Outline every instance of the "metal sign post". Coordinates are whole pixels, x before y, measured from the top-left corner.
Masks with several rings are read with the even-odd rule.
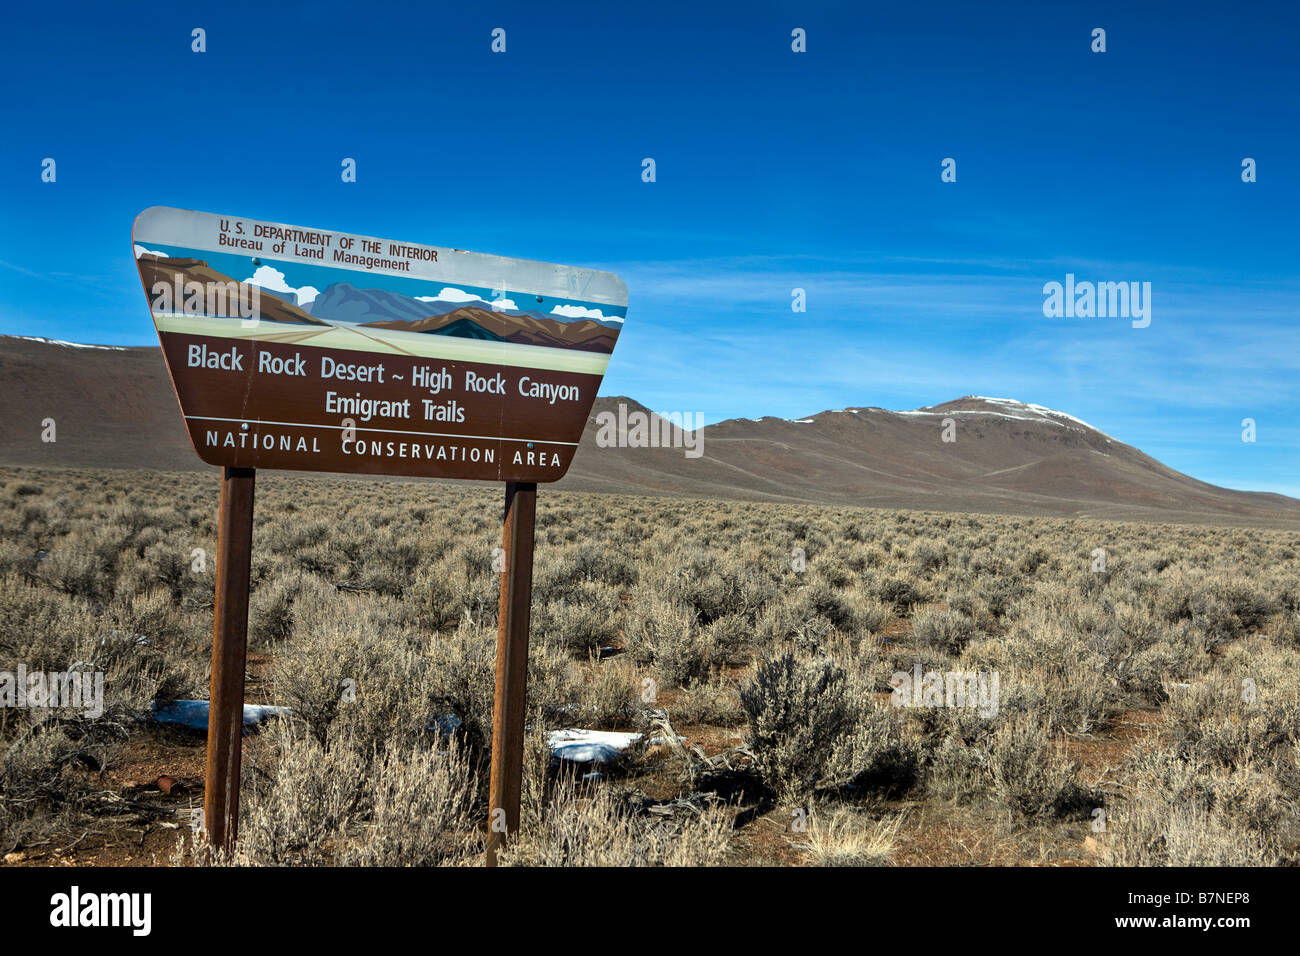
[[[237,833],[240,780],[250,572],[253,524],[255,471],[250,468],[223,468],[218,523],[218,543],[204,803],[204,828],[212,845],[232,854]]]
[[[503,546],[505,564],[501,580],[490,778],[489,819],[484,865],[496,866],[498,852],[508,837],[517,833],[520,821],[529,629],[536,501],[536,484],[511,482],[506,487]]]

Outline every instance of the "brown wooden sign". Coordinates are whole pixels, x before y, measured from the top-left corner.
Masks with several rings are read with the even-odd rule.
[[[206,462],[222,467],[203,832],[217,849],[233,853],[237,833],[255,469],[268,468],[506,481],[497,666],[485,863],[495,866],[498,851],[519,826],[536,484],[563,477],[571,462],[627,311],[626,287],[610,273],[156,206],[136,217],[133,252],[194,451]]]
[[[610,273],[155,206],[138,216],[132,236],[136,261],[192,444],[203,461],[222,466],[534,482],[554,482],[569,468],[626,314],[626,288]]]

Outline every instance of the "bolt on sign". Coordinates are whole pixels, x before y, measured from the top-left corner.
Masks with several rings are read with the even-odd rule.
[[[572,460],[626,314],[626,287],[611,273],[193,211],[153,206],[136,218],[133,239],[136,261],[191,442],[202,461],[219,466],[549,483],[563,476]]]
[[[626,285],[611,273],[186,210],[154,206],[137,216],[133,233],[134,256],[193,449],[203,461],[222,468],[203,829],[211,843],[228,854],[234,850],[237,829],[255,473],[260,468],[490,480],[506,482],[496,682],[485,862],[495,866],[499,849],[519,825],[536,486],[562,477],[572,461],[626,314]]]

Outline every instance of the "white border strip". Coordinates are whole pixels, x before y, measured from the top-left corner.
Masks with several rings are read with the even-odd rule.
[[[610,272],[565,265],[510,258],[456,249],[290,225],[255,219],[154,205],[138,214],[133,229],[133,243],[145,246],[168,245],[198,251],[230,253],[234,255],[328,267],[356,275],[375,274],[390,275],[452,285],[465,284],[481,288],[627,308],[627,289],[622,279]],[[329,254],[320,260],[283,249],[275,252],[275,240],[258,235],[259,227],[329,236]],[[392,244],[438,255],[435,262],[420,258],[407,259],[407,269],[370,268],[332,259],[335,252],[340,250],[340,240],[346,240],[348,254],[365,254],[377,259],[402,258],[387,252]],[[221,245],[220,235],[260,244],[257,249],[242,245]],[[380,251],[366,253],[364,243],[374,244]]]
[[[286,427],[305,427],[344,430],[349,427],[353,427],[355,431],[390,434],[411,435],[425,437],[439,437],[491,441],[508,441],[571,446],[576,447],[579,443],[520,438],[512,438],[500,436],[483,436],[446,433],[430,433],[414,431],[369,428],[358,426],[327,425],[310,423],[280,422],[271,421],[195,416],[186,415],[186,420],[213,421],[254,425],[270,425]]]

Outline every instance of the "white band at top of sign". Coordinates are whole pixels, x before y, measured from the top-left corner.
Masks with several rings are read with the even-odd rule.
[[[617,275],[608,272],[439,247],[232,216],[157,206],[142,211],[134,224],[133,242],[146,246],[152,243],[216,252],[244,252],[268,260],[297,261],[353,271],[401,275],[434,282],[459,283],[486,288],[501,288],[507,283],[510,292],[575,299],[618,307],[627,307],[627,287]],[[388,268],[381,263],[400,258],[402,267]],[[319,257],[320,249],[327,251],[323,262]],[[295,251],[303,247],[308,255]]]

